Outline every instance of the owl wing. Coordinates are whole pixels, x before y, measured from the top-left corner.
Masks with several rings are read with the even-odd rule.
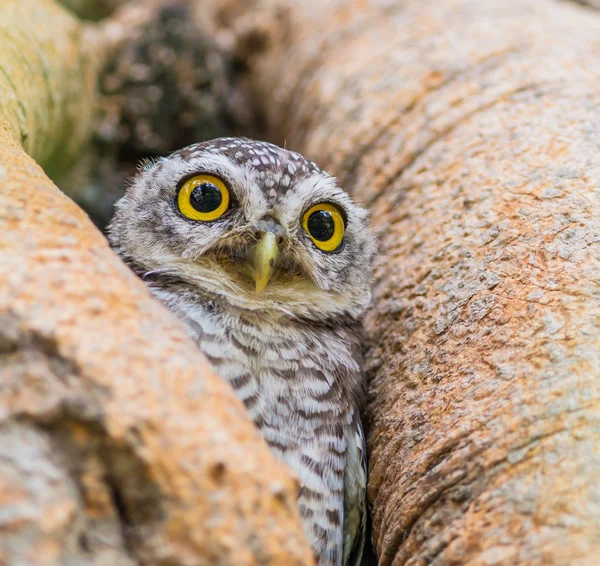
[[[348,432],[346,458],[344,476],[344,511],[343,534],[343,565],[348,566],[359,566],[362,557],[366,534],[366,520],[367,516],[366,501],[366,479],[367,475],[365,441],[359,411],[355,410],[352,422]]]

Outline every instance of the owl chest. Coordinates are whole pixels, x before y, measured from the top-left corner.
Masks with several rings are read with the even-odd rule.
[[[267,329],[230,317],[196,312],[194,318],[196,329],[196,340],[219,374],[230,383],[246,406],[255,423],[262,429],[273,427],[280,429],[302,427],[310,435],[315,423],[308,422],[305,416],[327,413],[330,409],[335,391],[334,372],[335,361],[329,358],[324,347],[324,341],[295,330],[273,327]]]

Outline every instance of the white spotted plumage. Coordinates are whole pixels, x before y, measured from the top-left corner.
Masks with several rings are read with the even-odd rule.
[[[119,253],[146,282],[157,298],[178,316],[221,376],[232,385],[275,455],[288,464],[297,475],[300,486],[298,503],[303,525],[320,566],[358,564],[364,543],[366,473],[364,439],[359,413],[363,389],[361,316],[370,299],[369,265],[374,246],[364,211],[353,204],[332,178],[299,155],[266,143],[225,138],[183,149],[141,173],[120,203],[110,229],[111,242]],[[186,224],[171,213],[177,181],[196,170],[217,174],[227,181],[239,207],[224,224],[207,227]],[[231,265],[243,250],[252,245],[245,230],[265,218],[274,219],[285,233],[281,269],[260,296]],[[315,201],[334,202],[346,212],[345,248],[338,254],[324,255],[303,235],[299,217]]]

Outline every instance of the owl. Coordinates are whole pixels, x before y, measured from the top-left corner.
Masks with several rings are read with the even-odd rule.
[[[359,564],[364,541],[366,512],[365,494],[366,478],[365,445],[360,413],[364,390],[361,318],[370,301],[370,266],[375,247],[365,210],[357,206],[337,184],[335,179],[299,154],[265,142],[234,138],[224,138],[192,145],[142,167],[118,204],[108,232],[111,244],[124,261],[145,281],[152,293],[186,325],[188,331],[219,374],[231,384],[274,454],[292,468],[299,480],[298,506],[303,525],[319,566]]]

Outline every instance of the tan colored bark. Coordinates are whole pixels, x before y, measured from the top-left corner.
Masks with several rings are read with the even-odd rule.
[[[0,129],[7,129],[32,157],[52,174],[59,174],[65,170],[86,141],[92,116],[95,79],[96,55],[82,40],[83,31],[79,23],[51,0],[4,0],[0,5]]]
[[[382,246],[376,269],[374,306],[366,322],[374,344],[368,356],[371,377],[368,407],[370,462],[369,496],[373,507],[374,541],[382,565],[596,564],[600,547],[600,192],[600,17],[579,5],[541,0],[415,0],[376,2],[353,0],[290,2],[274,0],[253,3],[217,1],[217,17],[245,50],[251,44],[264,50],[249,56],[256,94],[274,137],[331,169],[358,200],[370,206]]]
[[[50,1],[12,0],[1,2],[0,119],[0,564],[13,565],[93,564],[97,565],[312,564],[311,552],[302,534],[296,507],[297,487],[281,464],[276,463],[230,388],[216,376],[178,322],[152,298],[143,284],[120,262],[86,216],[52,184],[24,149],[46,164],[73,153],[84,139],[92,103],[88,97],[96,74],[78,23]]]

